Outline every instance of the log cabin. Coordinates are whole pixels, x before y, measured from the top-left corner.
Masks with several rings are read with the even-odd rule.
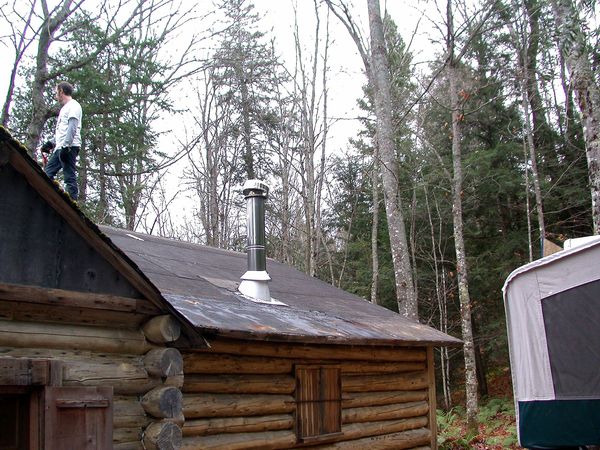
[[[268,189],[260,183],[248,186],[244,192],[248,201],[248,249],[244,254],[93,224],[56,184],[49,180],[23,147],[0,126],[0,378],[0,449],[273,449],[296,448],[325,449],[436,449],[434,347],[461,345],[461,341],[381,307],[275,261],[265,259],[263,205]]]

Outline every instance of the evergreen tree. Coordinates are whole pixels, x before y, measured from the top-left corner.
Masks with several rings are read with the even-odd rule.
[[[224,15],[224,30],[221,34],[220,45],[214,56],[215,78],[220,95],[220,101],[228,103],[230,112],[234,115],[234,120],[232,132],[242,150],[243,164],[240,168],[248,179],[265,177],[268,172],[268,156],[265,151],[265,129],[271,127],[277,122],[272,103],[273,84],[280,72],[279,65],[273,47],[264,42],[265,34],[257,30],[258,16],[254,11],[254,5],[247,0],[223,0],[219,7]]]

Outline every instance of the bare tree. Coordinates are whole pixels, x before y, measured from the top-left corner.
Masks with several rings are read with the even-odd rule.
[[[219,101],[218,83],[215,84],[215,68],[209,68],[204,71],[204,83],[197,91],[197,105],[198,113],[193,116],[198,135],[189,145],[197,151],[189,156],[190,168],[186,176],[191,180],[193,188],[198,200],[198,216],[203,232],[203,242],[211,246],[225,248],[231,247],[230,231],[233,225],[229,221],[231,209],[235,206],[232,200],[233,188],[236,181],[236,175],[242,169],[234,163],[241,159],[242,147],[230,136],[233,126],[231,119],[230,104]]]
[[[543,202],[540,179],[537,162],[536,142],[540,142],[541,138],[536,139],[534,131],[536,121],[539,127],[543,127],[540,123],[545,124],[545,120],[540,118],[540,112],[534,110],[534,114],[531,114],[530,108],[533,104],[539,108],[541,102],[534,73],[530,72],[536,68],[535,61],[538,52],[531,49],[537,47],[538,36],[531,36],[527,29],[528,25],[533,27],[531,33],[538,33],[537,26],[537,19],[528,21],[516,22],[519,28],[518,32],[509,20],[508,24],[514,46],[517,52],[517,66],[519,70],[516,77],[520,87],[521,97],[521,103],[524,119],[524,128],[529,156],[529,164],[531,168],[535,198],[538,223],[539,239],[543,243],[545,236],[545,226]],[[520,2],[523,9],[523,17],[528,17],[529,11],[525,6],[525,2]],[[527,174],[530,169],[526,167]],[[538,14],[534,14],[534,19]]]
[[[561,49],[570,77],[570,83],[576,95],[577,102],[582,118],[590,184],[592,205],[592,215],[594,234],[600,234],[600,87],[596,81],[591,66],[586,33],[577,8],[572,0],[550,0],[554,11],[556,26],[558,30]]]
[[[371,54],[369,55],[360,32],[353,19],[345,2],[333,2],[333,0],[326,0],[327,4],[344,25],[355,43],[363,61],[370,86],[373,88],[377,121],[376,139],[379,153],[378,165],[381,176],[392,253],[398,309],[402,315],[413,320],[418,320],[418,310],[417,299],[412,276],[409,251],[399,189],[398,164],[393,138],[393,130],[390,79],[379,0],[367,0],[370,28]]]
[[[330,43],[329,30],[329,19],[326,20],[324,36],[322,37],[320,12],[318,2],[314,0],[315,26],[313,48],[308,62],[304,60],[302,42],[297,20],[294,33],[296,56],[297,76],[295,81],[300,94],[299,103],[300,118],[301,148],[298,174],[302,182],[301,191],[304,207],[306,241],[305,250],[305,270],[311,277],[316,275],[317,263],[319,254],[321,217],[321,196],[326,158],[327,134],[328,130],[327,101],[328,52]],[[316,160],[320,149],[320,159]]]
[[[370,171],[371,175],[372,209],[371,240],[371,253],[372,273],[371,286],[370,301],[377,304],[378,302],[379,265],[378,242],[379,216],[379,193],[380,189],[379,178],[379,172],[376,164],[373,164]],[[377,146],[374,147],[375,154],[374,161],[378,161]]]
[[[12,45],[14,53],[14,58],[9,77],[8,87],[0,118],[0,122],[4,127],[8,126],[10,114],[10,109],[15,88],[16,79],[19,68],[27,50],[39,33],[40,29],[34,29],[32,22],[35,10],[36,0],[29,0],[29,2],[13,2],[11,11],[7,10],[10,2],[0,6],[0,17],[11,30],[10,34],[0,37],[9,39]],[[24,4],[28,4],[27,9],[22,12],[18,9]]]
[[[447,0],[446,7],[446,54],[447,62],[446,69],[449,86],[449,96],[452,124],[452,172],[451,176],[452,198],[453,235],[454,239],[460,308],[462,338],[464,342],[463,355],[464,353],[466,401],[468,427],[470,431],[477,431],[478,395],[478,389],[475,345],[474,341],[466,248],[464,240],[463,207],[462,199],[463,195],[462,144],[462,123],[465,116],[464,105],[469,97],[464,90],[460,90],[459,85],[462,78],[460,69],[461,59],[468,50],[473,37],[481,32],[484,25],[494,11],[493,2],[482,6],[481,13],[473,15],[469,14],[465,26],[468,31],[468,38],[461,50],[457,49],[457,35],[454,26],[453,0]]]

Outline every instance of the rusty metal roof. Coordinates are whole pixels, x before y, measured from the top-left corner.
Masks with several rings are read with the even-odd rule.
[[[219,249],[102,226],[101,230],[137,265],[139,269],[157,288],[170,305],[202,333],[233,337],[311,343],[407,345],[460,345],[461,341],[432,328],[406,319],[400,315],[273,260],[268,260],[267,269],[272,279],[269,284],[272,297],[286,305],[274,305],[255,302],[236,292],[240,277],[246,270],[246,254]]]

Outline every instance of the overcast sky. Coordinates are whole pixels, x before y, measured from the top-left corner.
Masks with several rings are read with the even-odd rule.
[[[363,73],[363,64],[355,45],[345,28],[334,15],[330,13],[330,32],[331,46],[329,52],[329,64],[330,68],[328,105],[329,117],[340,119],[329,128],[328,151],[337,153],[344,150],[350,137],[354,137],[358,126],[352,119],[358,115],[356,100],[362,96],[361,88],[366,80]],[[314,32],[314,0],[253,0],[256,10],[262,18],[262,30],[275,38],[277,48],[282,58],[290,64],[294,61],[293,33],[294,29],[294,14],[293,1],[297,5],[302,43],[306,45],[305,56],[312,51],[312,36]],[[420,11],[427,7],[434,18],[436,13],[432,1],[414,0],[380,0],[382,8],[387,7],[398,28],[401,35],[408,44],[419,22],[419,27],[412,44],[414,62],[424,62],[431,58],[432,52],[429,43],[429,37],[431,26],[429,19],[423,17]],[[169,148],[176,149],[178,139],[184,139],[182,125],[189,128],[192,126],[188,116],[188,120],[162,121],[158,126],[167,133],[161,137],[161,145],[163,152]],[[0,92],[3,102],[6,92],[13,59],[10,48],[0,46]],[[348,0],[355,20],[359,25],[364,38],[368,40],[367,0]],[[213,6],[212,0],[183,0],[184,5],[198,5],[199,11],[209,11]],[[190,87],[184,87],[173,92],[176,105],[180,108],[185,98],[190,98]],[[169,183],[175,193],[179,177],[170,176],[175,179]],[[325,8],[322,8],[321,26],[323,31],[325,20]],[[171,168],[170,173],[181,173],[182,168]],[[85,107],[83,124],[85,128]],[[51,6],[59,1],[51,1]],[[1,35],[9,30],[3,29]],[[80,99],[84,106],[85,99]]]
[[[332,117],[346,119],[357,116],[356,99],[361,96],[361,87],[365,81],[362,71],[363,66],[355,45],[344,28],[335,16],[330,16],[330,34],[332,42],[329,54],[329,62],[331,70],[329,85],[329,110]],[[306,53],[313,49],[309,38],[314,31],[314,11],[313,0],[254,0],[255,7],[262,19],[264,31],[274,36],[278,50],[285,60],[292,63],[294,58],[293,34],[294,18],[293,1],[297,6],[301,33],[307,46]],[[408,42],[421,16],[420,10],[429,2],[410,0],[380,0],[382,8],[387,7],[392,17],[398,25],[402,37]],[[0,90],[1,97],[4,102],[13,56],[9,47],[2,45],[0,51]],[[416,36],[412,46],[417,62],[430,58],[431,53],[428,49],[428,39],[424,30],[429,28],[427,19],[421,19],[420,31]],[[348,0],[354,16],[366,38],[368,37],[368,26],[366,18],[367,8],[367,0]],[[341,146],[345,139],[337,136],[345,126],[341,123],[330,130],[332,140]],[[199,5],[200,10],[207,10],[212,7],[212,0],[184,0],[184,3],[192,2]],[[321,17],[322,29],[326,18]],[[3,29],[1,35],[9,30]],[[51,6],[57,1],[50,1]],[[203,8],[202,3],[207,3]]]

